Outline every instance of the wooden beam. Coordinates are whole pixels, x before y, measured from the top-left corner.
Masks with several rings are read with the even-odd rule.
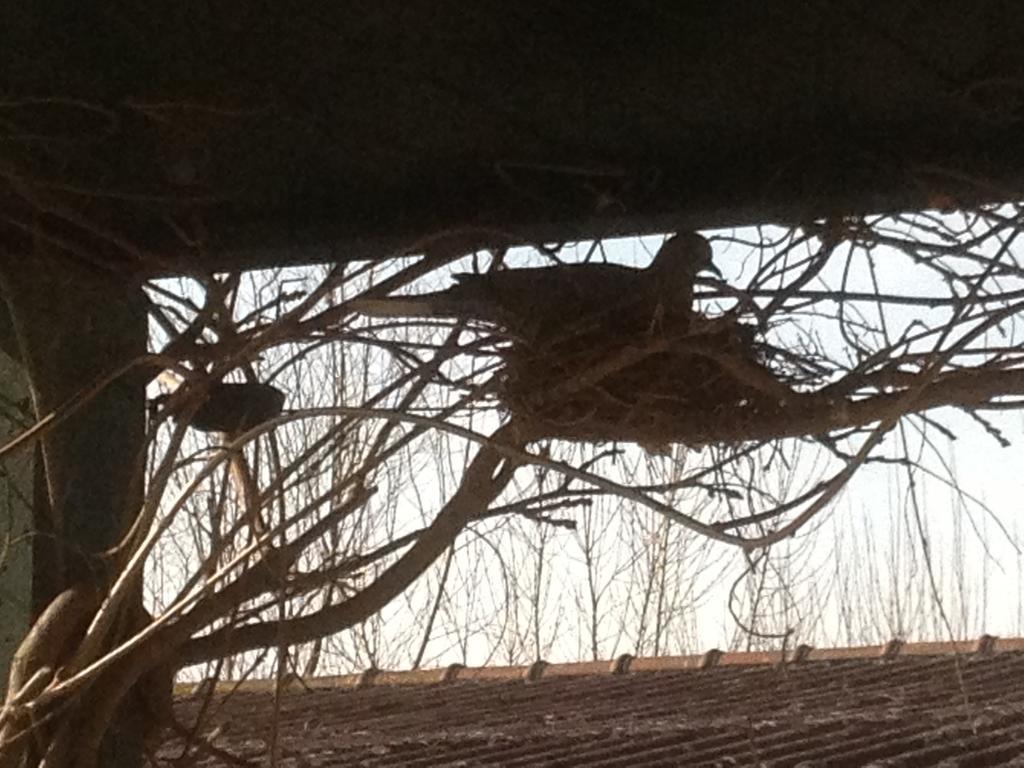
[[[29,450],[7,457],[0,465],[0,572],[0,688],[5,687],[13,654],[29,628],[32,616],[32,519],[33,451]],[[22,409],[22,404],[28,405],[29,392],[23,371],[15,360],[0,351],[0,442],[11,437],[26,426],[27,414]]]
[[[38,443],[34,493],[32,575],[30,593],[19,596],[37,614],[60,592],[83,581],[101,586],[110,578],[104,553],[118,543],[140,506],[145,467],[145,377],[139,374],[122,377],[81,403],[82,407],[49,430]],[[99,379],[145,352],[147,337],[145,307],[140,287],[103,271],[88,268],[39,242],[30,256],[0,251],[0,278],[36,419],[44,418],[78,399]],[[102,765],[123,768],[139,764],[141,745],[137,735],[126,729],[108,737]]]

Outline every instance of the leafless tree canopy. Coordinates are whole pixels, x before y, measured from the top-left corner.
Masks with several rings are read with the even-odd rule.
[[[88,765],[119,706],[144,686],[152,694],[181,666],[204,664],[214,672],[273,653],[279,676],[313,670],[325,637],[361,626],[372,649],[372,621],[427,572],[437,585],[410,642],[415,647],[451,604],[442,599],[447,581],[462,583],[466,600],[495,605],[510,588],[497,551],[464,574],[454,553],[463,535],[485,537],[510,519],[536,526],[537,564],[559,530],[568,529],[582,541],[590,589],[580,596],[580,614],[595,621],[608,569],[640,569],[650,581],[673,578],[663,563],[692,556],[674,546],[669,531],[681,528],[738,547],[752,563],[824,511],[857,471],[874,462],[915,466],[911,442],[947,436],[970,421],[998,443],[1007,440],[989,416],[1024,404],[1020,322],[1024,303],[1020,210],[1006,204],[967,212],[861,217],[763,229],[756,238],[709,234],[722,278],[698,282],[699,320],[683,334],[670,335],[657,323],[601,346],[590,335],[572,365],[541,357],[495,322],[451,318],[384,318],[357,311],[371,301],[444,289],[452,272],[614,258],[643,266],[651,257],[635,244],[552,245],[507,249],[512,233],[496,235],[494,249],[467,255],[452,232],[413,245],[422,256],[309,270],[206,276],[148,286],[157,349],[147,362],[164,370],[153,385],[146,500],[113,560],[119,577],[96,595],[85,589],[62,596],[24,647],[3,716],[0,764],[32,747],[49,756],[48,765]],[[248,428],[208,438],[187,426],[225,375],[233,382],[266,382],[289,394],[283,412]],[[595,512],[617,504],[647,511],[624,560],[602,561],[606,519]],[[152,619],[124,623],[138,580],[155,559],[162,563]],[[524,606],[539,605],[550,582],[540,565],[528,579]],[[643,635],[663,637],[652,624],[666,613],[634,605]],[[546,645],[538,624],[514,613],[503,620],[534,628],[536,653]],[[166,698],[148,695],[146,706],[156,720],[167,716]],[[303,646],[302,667],[287,649]],[[423,472],[428,454],[442,470]]]

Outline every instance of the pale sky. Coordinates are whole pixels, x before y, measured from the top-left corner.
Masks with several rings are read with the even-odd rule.
[[[992,414],[990,420],[1013,444],[1006,449],[964,414],[945,409],[931,414],[958,435],[954,442],[934,430],[930,436],[940,452],[924,451],[921,463],[942,478],[953,467],[963,491],[991,508],[991,516],[968,497],[957,496],[942,480],[917,474],[915,506],[903,468],[890,466],[863,467],[839,498],[793,541],[776,547],[776,553],[797,552],[792,558],[778,557],[781,571],[768,571],[766,583],[774,608],[759,626],[762,631],[794,630],[793,641],[824,645],[843,645],[881,641],[899,633],[909,639],[946,639],[947,630],[934,601],[921,538],[926,538],[934,576],[953,633],[970,637],[986,632],[1003,636],[1022,634],[1021,559],[1013,543],[1024,485],[1019,467],[1024,466],[1024,413]],[[680,556],[677,575],[684,582],[679,595],[680,633],[664,652],[696,651],[712,647],[727,648],[742,640],[728,610],[730,588],[746,569],[739,552],[729,546],[695,541]],[[477,625],[472,637],[461,642],[439,627],[424,659],[428,666],[458,661],[500,663],[500,651],[493,646],[494,622],[509,620],[497,557],[483,561],[455,558],[455,570],[472,567],[473,593],[452,596],[450,610],[472,616]],[[554,528],[546,538],[551,565],[544,575],[543,625],[550,634],[546,654],[550,660],[571,660],[587,656],[574,597],[585,578],[576,533]],[[628,622],[631,600],[610,571],[626,560],[626,538],[636,536],[638,518],[622,513],[617,518],[606,552],[609,592],[623,603],[611,606],[602,624],[602,655],[634,651],[629,635],[615,629],[615,622]],[[949,289],[900,253],[877,249],[876,277],[883,291],[896,294],[943,295]],[[743,285],[754,267],[751,247],[714,238],[721,236],[753,242],[782,230],[708,232],[715,242],[716,262],[731,285]],[[419,527],[436,509],[442,492],[429,465],[415,483],[415,493],[403,491],[399,528]],[[411,615],[430,603],[437,572],[424,578],[384,612],[383,632],[401,635]],[[658,237],[607,242],[604,247],[609,260],[645,265],[662,240]],[[475,526],[478,533],[491,530],[506,557],[518,569],[530,562],[512,539],[501,539],[504,522]],[[893,311],[888,317],[891,334],[935,311],[913,307]],[[807,450],[790,472],[798,482],[813,482],[821,459]],[[871,289],[868,271],[854,263],[852,288]],[[810,288],[836,287],[837,273],[829,267]],[[849,617],[858,612],[871,615],[880,626],[863,627]],[[820,330],[824,344],[839,343],[839,336],[823,324]],[[526,250],[509,255],[511,265],[535,260]],[[479,536],[467,533],[459,547],[479,547]],[[671,471],[671,460],[655,460],[652,471]],[[435,287],[446,280],[437,274],[424,281]],[[689,463],[700,459],[683,451],[676,456]],[[914,429],[906,430],[912,446],[920,442]],[[589,244],[581,244],[574,249],[581,259]],[[288,406],[302,405],[303,396],[293,396]],[[784,328],[775,341],[785,341],[788,332]],[[700,499],[679,499],[682,507]]]

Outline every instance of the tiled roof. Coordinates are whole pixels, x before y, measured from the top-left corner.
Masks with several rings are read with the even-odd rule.
[[[633,659],[621,657],[614,662],[477,669],[463,668],[402,673],[380,672],[291,683],[281,695],[276,720],[273,688],[270,684],[219,685],[199,732],[212,733],[214,747],[261,765],[269,765],[268,751],[276,721],[280,766],[644,766],[928,766],[1024,765],[1024,639],[985,638],[973,644],[922,643],[824,650],[800,647],[781,665],[779,654],[710,652],[696,656]],[[194,722],[208,686],[179,693],[178,718],[188,726]],[[161,754],[170,759],[181,755],[181,739],[166,743]],[[221,764],[208,753],[198,752],[198,764]]]

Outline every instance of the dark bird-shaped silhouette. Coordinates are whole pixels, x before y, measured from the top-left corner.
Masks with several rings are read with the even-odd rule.
[[[495,270],[487,273],[462,273],[454,275],[455,285],[444,291],[417,296],[367,300],[355,303],[356,310],[375,316],[402,317],[450,317],[491,322],[531,341],[546,341],[596,324],[629,330],[646,327],[656,320],[674,323],[675,328],[684,327],[693,311],[694,285],[698,273],[707,269],[721,275],[713,264],[711,246],[701,235],[685,232],[667,239],[646,269],[603,263],[562,264],[543,267]]]
[[[285,393],[269,384],[254,382],[234,383],[220,382],[211,386],[205,399],[188,423],[195,429],[208,432],[240,433],[246,431],[279,415],[282,411],[285,399]]]

